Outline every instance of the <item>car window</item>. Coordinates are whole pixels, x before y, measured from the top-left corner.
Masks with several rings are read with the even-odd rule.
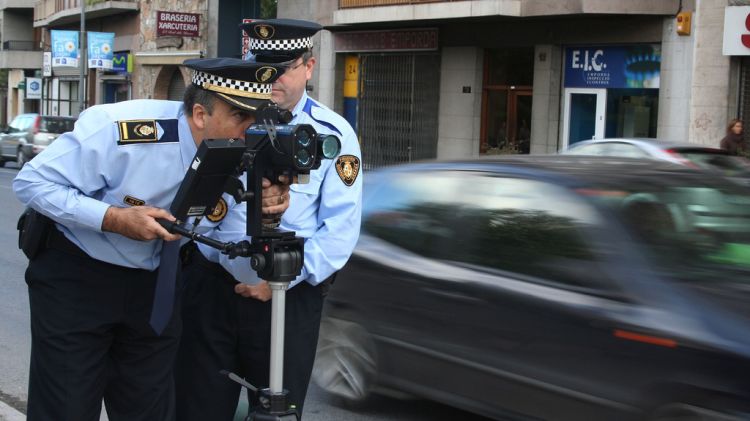
[[[529,279],[536,279],[577,286],[590,287],[606,278],[600,271],[597,258],[598,254],[584,231],[603,224],[595,210],[576,196],[568,193],[564,189],[539,181],[502,177],[480,172],[445,171],[441,172],[415,173],[393,180],[371,197],[363,225],[364,230],[397,246],[428,257],[462,263],[490,270],[516,274]]]
[[[66,119],[43,117],[41,123],[39,130],[47,133],[60,134],[68,132],[73,130],[74,125],[75,121],[71,119]]]
[[[581,155],[593,155],[602,156],[606,155],[605,150],[605,144],[591,143],[569,149],[568,153],[572,154]]]
[[[24,115],[15,117],[9,125],[9,131],[12,132],[17,132],[23,130],[24,125],[27,118]]]
[[[606,151],[605,155],[610,156],[632,158],[643,158],[648,157],[648,154],[638,147],[638,146],[626,143],[616,142],[611,142],[607,144]]]
[[[36,118],[36,116],[25,116],[21,121],[20,125],[20,129],[21,131],[25,131],[29,129],[32,125],[34,121]]]
[[[746,158],[710,152],[692,151],[680,152],[680,155],[698,166],[702,168],[721,172],[723,175],[731,176],[750,171],[750,162]]]
[[[712,283],[732,282],[738,284],[750,285],[750,191],[728,183],[724,179],[711,177],[705,174],[697,174],[690,177],[651,177],[647,180],[636,180],[616,193],[610,188],[605,189],[607,194],[595,195],[597,200],[615,210],[629,228],[635,242],[642,247],[644,257],[652,262],[653,266],[666,277]]]

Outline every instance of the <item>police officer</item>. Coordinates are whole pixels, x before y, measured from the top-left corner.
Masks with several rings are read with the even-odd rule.
[[[355,133],[345,119],[306,94],[306,83],[312,76],[316,60],[312,53],[312,38],[322,27],[316,23],[289,19],[259,20],[242,26],[250,38],[250,60],[259,63],[279,63],[287,68],[273,85],[273,101],[293,114],[292,124],[310,124],[320,133],[337,135],[343,148],[337,160],[324,160],[319,170],[312,172],[310,183],[291,185],[291,205],[282,218],[281,227],[305,238],[304,267],[300,276],[292,282],[286,295],[285,346],[283,377],[284,388],[289,390],[289,400],[301,414],[314,360],[324,297],[336,272],[347,262],[357,241],[360,229],[362,180],[360,147]],[[240,393],[238,385],[217,374],[222,369],[233,371],[258,387],[268,387],[270,340],[271,291],[265,281],[255,284],[233,277],[221,268],[205,262],[186,269],[187,284],[183,300],[184,333],[177,359],[177,384],[178,416],[180,420],[232,420]],[[201,247],[204,256],[209,257],[215,252]]]
[[[53,219],[44,249],[31,260],[26,273],[30,302],[32,345],[28,400],[28,421],[99,421],[103,398],[110,420],[174,420],[175,414],[173,371],[181,325],[175,294],[176,258],[180,237],[165,230],[155,219],[175,220],[168,209],[202,139],[244,137],[244,131],[254,120],[254,111],[271,98],[271,85],[284,69],[278,66],[254,64],[237,59],[198,59],[185,62],[194,72],[183,101],[137,100],[91,107],[81,114],[73,131],[60,136],[54,143],[19,172],[12,185],[17,196],[23,203]],[[239,229],[231,218],[240,208],[226,195],[209,218],[213,220],[202,232],[210,236],[219,230],[245,232],[244,214],[234,219],[243,222]],[[288,188],[264,180],[263,213],[276,214],[288,208]],[[214,257],[224,268],[239,277],[247,264]]]

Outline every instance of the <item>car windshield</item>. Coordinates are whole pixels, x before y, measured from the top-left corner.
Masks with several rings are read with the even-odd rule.
[[[593,197],[617,212],[633,234],[634,240],[645,247],[647,257],[661,273],[685,280],[729,280],[750,284],[750,191],[733,185],[720,178],[686,176],[682,177],[653,177],[629,180],[627,188],[622,188],[622,182],[617,186],[598,187],[594,189],[580,189],[579,193]]]
[[[41,122],[40,130],[47,133],[52,133],[61,134],[67,132],[72,131],[75,121],[71,119],[54,118],[44,117]]]

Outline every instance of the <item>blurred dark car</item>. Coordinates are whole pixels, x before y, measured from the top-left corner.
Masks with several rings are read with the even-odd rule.
[[[34,113],[16,115],[7,129],[0,134],[0,166],[9,161],[16,161],[19,168],[42,151],[61,134],[73,130],[76,117],[45,116]]]
[[[682,144],[662,141],[657,139],[639,138],[611,138],[605,139],[584,141],[575,143],[562,152],[567,154],[605,156],[633,158],[645,158],[661,160],[700,169],[716,172],[744,185],[750,185],[750,160],[743,157],[734,156],[725,150],[694,144]]]
[[[364,400],[371,392],[398,393],[427,398],[493,418],[513,417],[558,420],[668,419],[737,420],[750,418],[750,191],[716,176],[657,161],[557,155],[454,162],[427,162],[369,172],[366,177],[362,233],[351,260],[339,274],[326,302],[313,380],[324,389],[349,401]]]

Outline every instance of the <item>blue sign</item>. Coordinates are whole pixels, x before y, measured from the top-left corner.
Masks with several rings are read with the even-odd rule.
[[[79,42],[79,35],[77,31],[51,30],[52,66],[55,67],[78,67],[79,54],[78,50]]]
[[[127,73],[133,71],[129,62],[129,53],[125,52],[117,52],[119,53],[114,53],[112,61],[113,61],[113,66],[111,70],[120,73]]]
[[[565,53],[565,87],[602,88],[659,88],[661,57],[661,46],[657,44],[644,44],[631,46],[567,47]]]
[[[113,57],[114,33],[87,32],[88,56],[88,67],[93,68],[112,69],[113,65]]]

